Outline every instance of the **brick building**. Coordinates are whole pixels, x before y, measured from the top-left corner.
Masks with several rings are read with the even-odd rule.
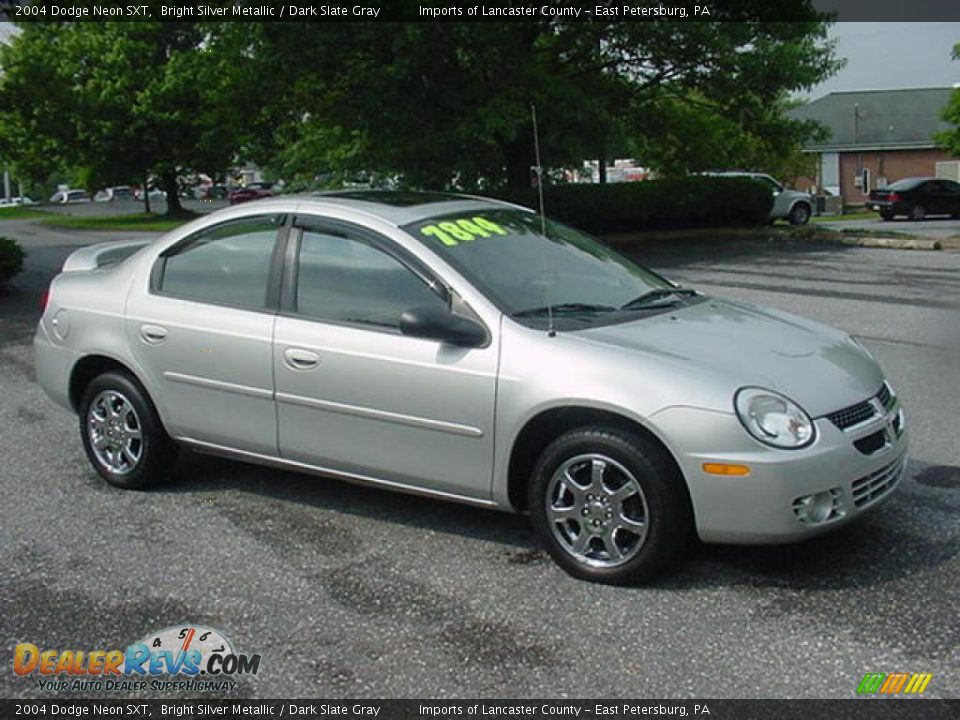
[[[793,117],[818,121],[828,129],[829,135],[826,140],[806,145],[803,151],[819,155],[817,178],[798,179],[797,184],[805,189],[814,185],[819,193],[841,196],[844,206],[863,205],[870,190],[906,177],[939,175],[953,178],[960,166],[946,151],[936,146],[933,135],[950,127],[939,119],[953,88],[921,88],[915,89],[831,93],[791,112]]]

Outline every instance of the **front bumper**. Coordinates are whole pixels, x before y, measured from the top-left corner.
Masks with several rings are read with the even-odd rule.
[[[851,521],[888,498],[903,476],[907,462],[908,438],[902,411],[897,407],[855,427],[841,430],[825,417],[815,420],[817,438],[811,446],[798,450],[779,450],[765,446],[748,435],[734,414],[685,407],[665,409],[650,419],[669,441],[686,480],[692,501],[698,535],[705,542],[756,544],[790,542],[821,534]],[[751,472],[745,476],[723,476],[705,473],[703,463],[747,464]],[[830,510],[815,522],[804,509],[803,498],[823,492]]]

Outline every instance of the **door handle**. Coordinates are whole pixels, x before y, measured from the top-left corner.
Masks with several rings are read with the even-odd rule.
[[[167,329],[161,326],[149,324],[145,324],[140,326],[140,335],[145,342],[152,344],[161,343],[167,336]]]
[[[292,369],[297,370],[307,370],[315,368],[321,362],[318,354],[309,351],[297,348],[288,348],[283,352],[285,364]]]

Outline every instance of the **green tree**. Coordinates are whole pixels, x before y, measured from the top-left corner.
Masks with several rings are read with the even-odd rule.
[[[190,171],[221,172],[232,158],[234,147],[211,104],[216,92],[209,92],[203,80],[217,60],[204,51],[209,32],[199,24],[174,22],[22,23],[20,33],[0,53],[0,153],[11,159],[19,171],[37,179],[66,166],[82,167],[93,186],[146,181],[155,176],[167,194],[168,214],[181,214],[177,177]]]
[[[952,91],[948,105],[941,111],[941,118],[946,122],[955,126],[951,129],[941,132],[936,137],[937,142],[955,156],[960,156],[960,87]],[[960,42],[953,47],[952,56],[953,60],[960,60]]]
[[[249,127],[261,130],[247,147],[257,157],[294,173],[360,169],[396,175],[413,185],[472,187],[487,181],[517,187],[529,185],[533,151],[530,105],[537,105],[545,165],[559,166],[621,150],[637,134],[648,131],[642,119],[699,98],[728,123],[740,123],[743,107],[778,107],[784,92],[811,87],[837,68],[823,18],[804,0],[772,0],[766,3],[741,3],[723,16],[728,22],[585,22],[345,24],[264,24],[244,34],[246,61],[236,68],[235,82],[253,83],[276,101],[261,106],[260,118]],[[769,22],[786,6],[792,8],[796,22]]]
[[[766,172],[776,177],[791,178],[811,174],[811,158],[802,152],[802,145],[805,140],[823,138],[825,129],[813,121],[792,119],[786,113],[797,104],[784,95],[773,102],[757,102],[742,98],[737,107],[726,106],[699,96],[662,102],[644,108],[636,120],[636,127],[641,131],[635,139],[632,155],[663,175],[682,175],[693,172],[736,169]]]

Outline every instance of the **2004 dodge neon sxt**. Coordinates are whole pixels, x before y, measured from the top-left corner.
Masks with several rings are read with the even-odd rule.
[[[96,245],[73,252],[52,284],[35,339],[38,381],[56,402],[78,413],[82,442],[92,465],[106,481],[123,488],[144,488],[168,474],[179,447],[506,510],[527,511],[551,557],[572,575],[608,583],[643,580],[674,560],[692,530],[707,542],[762,543],[802,539],[852,520],[890,494],[905,471],[907,436],[898,400],[872,356],[843,332],[781,312],[710,297],[672,283],[571,228],[502,202],[447,194],[346,192],[316,196],[268,199],[214,213],[153,241]]]

